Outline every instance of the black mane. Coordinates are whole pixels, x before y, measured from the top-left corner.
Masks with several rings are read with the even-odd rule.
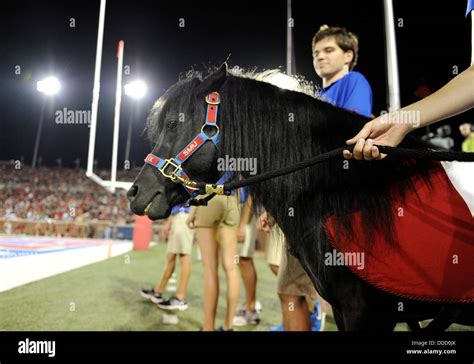
[[[328,253],[348,251],[342,244],[357,244],[362,250],[372,244],[382,244],[375,236],[396,247],[400,239],[396,236],[395,229],[401,218],[398,204],[405,194],[415,190],[414,183],[423,182],[429,187],[431,170],[439,167],[438,163],[412,160],[397,160],[390,155],[382,161],[347,161],[340,156],[310,168],[254,185],[249,187],[257,214],[262,205],[275,219],[285,234],[288,249],[300,262],[321,297],[331,304],[338,331],[388,332],[393,330],[397,322],[408,322],[411,329],[419,329],[418,321],[435,318],[425,330],[436,332],[455,321],[462,324],[472,325],[472,307],[460,305],[454,301],[424,302],[427,298],[413,298],[403,293],[389,292],[375,280],[367,281],[343,263],[328,264],[325,259]],[[204,78],[193,73],[169,89],[156,103],[147,122],[148,139],[154,144],[153,153],[164,158],[172,157],[181,151],[202,128],[207,107],[204,97],[213,91],[219,92],[221,99],[217,118],[222,140],[217,149],[209,141],[183,164],[183,169],[196,181],[215,182],[221,174],[218,157],[233,158],[257,158],[257,173],[275,170],[334,149],[343,146],[346,139],[356,134],[369,119],[333,106],[315,97],[307,88],[296,87],[271,71],[265,75],[230,70],[224,65]],[[172,207],[185,201],[190,197],[181,186],[166,179],[155,169],[146,164],[128,192],[132,210],[139,215],[146,212],[151,219],[167,218]],[[410,148],[434,148],[409,136],[404,139],[402,146]],[[233,173],[233,179],[245,178],[254,173],[253,167],[251,171]],[[296,91],[287,91],[270,84],[281,81]],[[332,222],[336,241],[330,241],[328,221]],[[174,122],[178,114],[187,116],[179,126]],[[281,80],[268,79],[272,74]],[[404,310],[400,311],[400,302],[404,303]],[[357,214],[356,223],[351,219]],[[398,274],[395,266],[393,274]]]
[[[341,157],[289,175],[251,186],[249,190],[257,206],[264,206],[274,217],[285,233],[290,251],[301,260],[311,259],[322,256],[322,250],[327,248],[329,243],[324,228],[325,220],[332,215],[338,223],[338,232],[344,236],[352,236],[352,224],[349,213],[357,208],[361,210],[366,244],[370,244],[374,233],[382,233],[388,243],[393,243],[394,239],[392,227],[396,206],[392,206],[389,190],[392,183],[397,183],[402,193],[413,187],[408,178],[415,173],[426,176],[430,164],[395,160],[388,157],[382,161],[372,162],[351,160],[347,161]],[[345,145],[345,141],[357,133],[368,119],[302,93],[284,90],[269,84],[245,78],[230,76],[220,91],[222,98],[221,124],[222,136],[222,153],[231,157],[257,157],[258,173],[281,168]],[[411,138],[407,138],[403,145],[407,147],[427,146]],[[235,177],[248,177],[249,173],[243,172]],[[308,261],[306,266],[315,267],[315,262]],[[349,169],[344,169],[344,163],[349,163]]]
[[[351,236],[353,228],[349,213],[357,209],[361,210],[365,244],[370,244],[375,233],[382,233],[389,244],[394,242],[392,226],[396,206],[392,206],[389,190],[395,182],[401,193],[413,188],[408,177],[417,174],[426,177],[431,164],[427,162],[405,161],[395,160],[388,157],[381,161],[373,162],[351,160],[347,161],[341,157],[289,175],[250,186],[249,190],[257,210],[261,205],[274,217],[285,233],[290,251],[307,267],[319,267],[316,261],[330,245],[324,228],[328,216],[335,216],[338,232],[343,237]],[[225,82],[219,90],[221,101],[218,121],[221,132],[221,156],[240,158],[257,158],[258,173],[278,169],[345,145],[345,140],[355,135],[369,119],[337,107],[301,92],[290,91],[247,77],[240,77],[228,74]],[[158,141],[158,114],[164,114],[168,105],[179,103],[179,110],[192,115],[195,108],[202,108],[203,101],[194,94],[195,88],[203,79],[195,74],[175,84],[154,106],[147,123],[149,141]],[[408,147],[427,147],[424,143],[408,136],[401,146]],[[234,178],[248,177],[250,172],[236,172]],[[349,168],[343,168],[348,162]]]

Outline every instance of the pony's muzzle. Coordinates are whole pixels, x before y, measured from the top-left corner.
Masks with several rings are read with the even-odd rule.
[[[169,207],[168,201],[166,199],[163,191],[154,189],[154,192],[153,192],[137,183],[134,183],[127,193],[127,197],[129,201],[131,211],[139,216],[146,215],[153,220],[166,217],[168,213]]]
[[[129,189],[127,193],[127,197],[130,203],[132,203],[133,199],[137,196],[139,188],[136,184],[132,185],[130,189]]]

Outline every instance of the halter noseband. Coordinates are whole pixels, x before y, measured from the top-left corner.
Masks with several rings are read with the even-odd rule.
[[[201,128],[201,132],[195,136],[193,140],[173,158],[163,159],[151,153],[147,155],[144,161],[151,166],[156,167],[163,176],[175,183],[180,183],[191,196],[193,198],[197,196],[199,189],[196,185],[196,182],[192,181],[182,168],[182,164],[209,140],[217,147],[220,141],[219,128],[217,124],[217,115],[220,102],[220,95],[216,92],[212,92],[205,97],[207,105],[206,118],[204,123]],[[204,131],[206,127],[215,128],[215,133],[210,136]],[[228,174],[224,174],[216,184],[223,183]],[[209,193],[219,193],[220,191],[213,191],[209,190]],[[170,166],[172,171],[168,171]]]

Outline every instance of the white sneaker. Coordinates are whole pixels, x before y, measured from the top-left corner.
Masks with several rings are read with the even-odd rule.
[[[171,311],[178,311],[176,310],[183,311],[187,309],[188,309],[188,305],[186,301],[187,300],[180,300],[174,296],[167,300],[162,302],[157,305],[160,309]]]
[[[233,326],[238,326],[236,327],[243,326],[254,325],[258,325],[260,321],[259,315],[257,311],[250,311],[245,308],[241,309],[241,311],[240,309],[234,317],[233,322]]]

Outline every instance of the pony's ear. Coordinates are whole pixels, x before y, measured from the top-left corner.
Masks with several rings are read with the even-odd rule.
[[[227,76],[227,71],[228,67],[225,61],[218,70],[207,76],[197,88],[198,93],[203,94],[219,90],[219,89],[225,81]]]

